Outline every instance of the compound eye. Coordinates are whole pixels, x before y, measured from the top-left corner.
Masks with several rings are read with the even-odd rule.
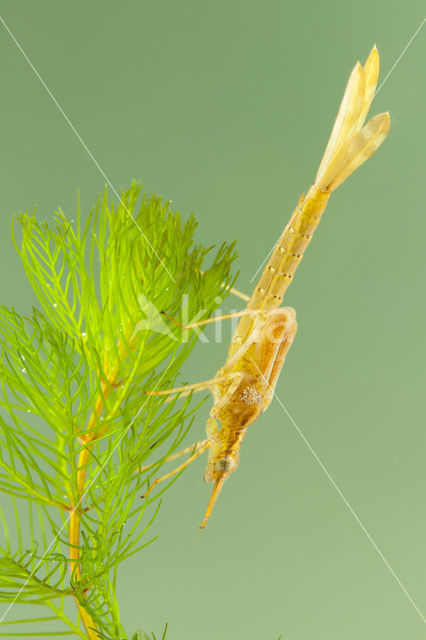
[[[220,459],[216,461],[215,466],[215,470],[218,472],[223,472],[221,473],[228,471],[233,465],[233,459],[229,456]]]

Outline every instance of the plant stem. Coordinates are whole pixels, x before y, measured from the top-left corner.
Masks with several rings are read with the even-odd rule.
[[[56,614],[57,618],[61,619],[66,625],[74,631],[76,635],[85,640],[83,633],[80,628],[79,628],[65,615],[63,611],[59,608],[51,601],[47,601],[46,603],[52,611]]]
[[[79,602],[77,605],[78,611],[86,631],[88,636],[88,640],[99,640],[99,636],[96,629],[96,624],[93,620],[88,612],[84,608]]]
[[[80,505],[85,487],[87,466],[89,461],[94,441],[100,436],[101,431],[93,431],[94,428],[104,408],[104,401],[108,395],[113,382],[112,380],[109,384],[102,383],[101,391],[95,404],[95,408],[89,420],[87,428],[88,434],[86,437],[80,435],[80,439],[85,446],[79,454],[77,469],[77,492],[75,504],[71,506],[71,514],[69,523],[70,563],[71,572],[76,582],[80,579],[81,575],[80,563],[80,530],[81,526],[80,511]],[[97,625],[81,603],[75,598],[79,614],[88,635],[89,640],[98,640]]]

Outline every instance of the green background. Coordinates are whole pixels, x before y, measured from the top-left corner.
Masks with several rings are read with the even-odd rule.
[[[26,2],[2,0],[2,16],[117,191],[138,177],[148,190],[172,200],[178,210],[199,218],[198,240],[211,245],[238,238],[239,289],[250,293],[252,276],[276,240],[301,194],[312,182],[349,73],[357,59],[364,60],[375,41],[381,54],[383,80],[423,18],[423,2],[344,2],[222,1]],[[297,310],[299,329],[276,392],[421,611],[426,615],[425,316],[425,85],[426,25],[383,85],[372,108],[374,113],[389,109],[393,126],[384,147],[336,193],[286,299]],[[160,539],[122,567],[120,582],[121,613],[129,633],[137,628],[159,632],[168,620],[170,640],[276,640],[281,633],[284,640],[418,640],[426,637],[425,624],[276,400],[247,435],[238,471],[227,483],[204,535],[197,544],[193,539],[211,490],[202,480],[205,459],[195,462],[166,495],[153,531]],[[78,186],[87,209],[106,183],[4,28],[0,28],[1,92],[1,302],[26,314],[35,301],[9,237],[11,213],[37,205],[39,218],[50,220],[57,205],[73,215]],[[225,358],[227,344],[199,345],[184,374],[193,382],[211,377]],[[202,438],[210,399],[200,412],[188,441]],[[223,310],[241,309],[244,303],[228,298]]]

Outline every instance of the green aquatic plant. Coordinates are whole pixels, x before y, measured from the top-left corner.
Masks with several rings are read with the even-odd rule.
[[[176,324],[164,323],[156,309],[178,317],[184,305],[187,318],[207,319],[231,285],[230,267],[235,255],[233,246],[224,244],[216,253],[194,243],[195,218],[183,222],[161,198],[141,196],[139,187],[133,183],[115,206],[104,192],[84,222],[79,206],[75,222],[58,210],[53,227],[38,220],[35,214],[21,213],[13,219],[13,239],[40,306],[25,317],[12,308],[0,307],[0,487],[6,509],[0,512],[4,531],[0,539],[0,596],[2,625],[20,625],[14,635],[30,636],[69,635],[80,638],[115,640],[144,637],[140,632],[130,636],[121,619],[116,593],[118,565],[153,541],[147,535],[160,505],[152,512],[140,497],[164,461],[178,447],[190,426],[196,409],[189,396],[182,400],[144,394],[144,390],[172,387],[197,338],[194,334],[182,343]],[[20,604],[37,605],[36,616],[30,619],[17,617]],[[38,612],[41,607],[48,608],[48,616]]]

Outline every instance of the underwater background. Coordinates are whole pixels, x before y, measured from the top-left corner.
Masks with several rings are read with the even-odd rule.
[[[393,125],[384,146],[335,193],[284,302],[296,309],[299,330],[275,391],[302,433],[302,437],[277,400],[250,429],[242,449],[240,467],[225,486],[205,533],[196,544],[194,536],[208,501],[211,488],[202,481],[206,458],[195,461],[167,493],[152,531],[160,539],[122,566],[119,581],[122,623],[128,629],[154,630],[159,637],[167,620],[169,640],[291,640],[419,640],[425,637],[426,595],[426,378],[425,125],[426,26],[422,27],[374,99],[370,115],[389,110]],[[237,239],[238,289],[251,294],[253,277],[280,234],[301,193],[313,182],[349,74],[357,59],[364,62],[374,42],[380,49],[382,82],[423,20],[423,2],[340,2],[166,1],[42,3],[2,0],[2,17],[106,175],[100,172],[5,29],[0,24],[1,96],[1,135],[0,302],[28,315],[35,300],[9,236],[11,214],[37,205],[37,217],[49,221],[58,205],[72,218],[79,187],[83,211],[89,209],[108,179],[118,192],[139,178],[147,193],[162,195],[187,217],[193,210],[199,222],[197,240],[211,246]],[[222,340],[198,345],[182,373],[182,381],[195,382],[211,378],[225,358],[231,328],[224,324]],[[203,438],[210,397],[198,413],[187,442]],[[243,301],[227,297],[222,312],[243,309]],[[353,514],[319,463],[319,459],[351,507]],[[400,580],[399,585],[372,541]]]

